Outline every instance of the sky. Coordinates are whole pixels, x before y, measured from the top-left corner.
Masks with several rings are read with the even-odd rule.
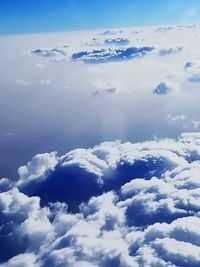
[[[111,27],[142,26],[160,24],[188,23],[199,22],[200,4],[199,0],[150,0],[94,0],[96,1],[90,0],[37,0],[0,0],[0,34],[9,34],[30,33],[59,31],[85,29]]]

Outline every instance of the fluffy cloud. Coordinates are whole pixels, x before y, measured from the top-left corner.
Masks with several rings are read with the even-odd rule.
[[[127,48],[122,48],[116,49],[108,48],[90,51],[81,51],[73,54],[72,57],[73,60],[81,60],[85,62],[86,63],[99,63],[125,60],[143,56],[151,52],[154,48],[152,47],[138,47],[140,48],[133,47],[129,47]]]
[[[188,74],[189,75],[188,80],[193,83],[199,83],[200,81],[200,75],[199,68],[200,70],[200,65],[199,61],[189,61],[185,63],[184,68],[184,69]]]
[[[31,51],[31,54],[36,55],[42,57],[53,58],[51,59],[57,60],[61,60],[65,58],[67,54],[66,52],[67,46],[65,45],[63,46],[50,49],[41,49],[39,48]]]
[[[200,121],[198,120],[191,119],[184,115],[173,115],[169,114],[166,118],[167,123],[174,126],[185,129],[192,129],[196,130],[199,129],[200,125]]]
[[[19,78],[16,80],[16,83],[22,85],[22,86],[26,86],[29,85],[29,82],[26,81]]]
[[[19,174],[20,178],[17,185],[23,192],[31,196],[36,195],[40,196],[42,203],[47,204],[48,202],[63,201],[68,203],[70,210],[76,210],[79,204],[83,201],[87,201],[91,196],[100,194],[105,191],[120,189],[120,186],[134,178],[142,177],[148,179],[153,175],[160,177],[165,170],[169,170],[180,164],[183,159],[173,152],[169,150],[168,141],[162,141],[159,145],[163,144],[163,149],[155,142],[150,142],[146,144],[147,147],[144,151],[142,148],[143,144],[133,144],[127,143],[123,144],[119,142],[104,143],[91,149],[77,149],[70,152],[60,158],[56,157],[55,153],[39,155],[35,156],[32,161],[25,166],[19,167]],[[75,200],[74,198],[77,191],[77,186],[81,189]],[[181,143],[180,148],[184,145]]]
[[[170,93],[172,90],[172,88],[164,82],[160,83],[159,83],[154,90],[153,93],[160,95],[164,95]]]
[[[89,149],[76,149],[60,157],[53,153],[37,155],[25,166],[19,167],[19,181],[10,183],[8,179],[1,179],[0,208],[0,219],[1,223],[0,234],[1,247],[0,258],[3,266],[73,266],[120,266],[124,267],[145,266],[198,266],[200,258],[199,254],[200,222],[200,194],[199,190],[200,180],[199,176],[200,166],[200,133],[185,133],[177,140],[168,139],[138,143],[107,142]]]
[[[49,221],[47,216],[49,211],[45,208],[41,209],[39,204],[40,200],[39,197],[34,197],[30,198],[22,193],[16,188],[10,190],[0,194],[0,211],[1,209],[0,218],[1,225],[0,232],[0,241],[2,245],[0,253],[0,261],[5,261],[17,255],[25,252],[28,247],[33,251],[37,252],[40,246],[46,239],[47,243],[50,238],[52,226]]]
[[[165,27],[158,27],[160,28],[156,29],[156,32],[161,32],[164,33],[172,30],[175,28],[172,26],[165,26],[167,27],[163,26]]]
[[[159,51],[159,55],[162,56],[167,56],[176,54],[181,52],[183,49],[182,47],[177,47],[173,48],[163,48]]]
[[[200,73],[195,73],[197,74],[194,74],[189,77],[189,81],[191,82],[198,83],[200,82]]]
[[[118,37],[120,38],[113,38],[107,39],[103,42],[107,45],[119,45],[119,46],[123,45],[127,45],[129,42],[130,41],[126,38],[122,38]]]
[[[104,36],[109,35],[116,35],[117,33],[117,31],[109,30],[107,30],[99,34]]]
[[[39,267],[40,265],[36,263],[36,256],[32,253],[23,253],[25,254],[20,254],[10,259],[10,260],[3,264],[0,265],[3,267],[25,267],[30,266]]]
[[[168,94],[176,96],[174,95],[180,95],[181,90],[179,84],[177,84],[177,83],[166,80],[158,84],[157,85],[153,90],[153,93],[159,95],[168,95]]]

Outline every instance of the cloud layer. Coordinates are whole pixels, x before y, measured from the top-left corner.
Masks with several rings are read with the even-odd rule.
[[[89,149],[76,149],[60,157],[55,153],[38,154],[30,162],[18,169],[19,177],[17,182],[12,182],[8,179],[0,179],[0,219],[1,223],[0,234],[0,239],[2,246],[0,253],[1,266],[106,266],[120,266],[124,267],[145,266],[198,266],[200,259],[200,212],[200,194],[199,190],[200,182],[199,174],[200,168],[200,133],[185,133],[180,136],[178,140],[166,139],[137,143],[106,142]]]
[[[95,266],[107,267],[156,266],[198,266],[200,261],[199,256],[200,195],[199,191],[200,151],[200,133],[183,134],[177,139],[159,139],[159,136],[177,136],[181,130],[199,130],[199,60],[199,27],[175,26],[171,27],[127,29],[117,30],[60,33],[39,35],[7,37],[0,38],[1,66],[8,66],[0,72],[1,86],[1,127],[0,132],[1,164],[5,163],[5,170],[13,170],[13,162],[19,167],[29,158],[36,154],[28,163],[18,169],[18,180],[0,179],[0,265],[5,267],[14,266],[64,267]],[[149,140],[155,135],[154,141],[136,143],[116,141],[100,143],[107,140]],[[90,147],[97,143],[101,144],[89,149],[80,148],[71,151],[74,147]],[[38,154],[42,151],[54,151],[56,148],[59,152]],[[2,177],[8,177],[3,172],[1,165]],[[61,156],[65,151],[69,152]]]

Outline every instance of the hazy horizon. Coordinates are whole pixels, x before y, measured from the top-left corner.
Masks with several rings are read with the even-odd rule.
[[[83,1],[79,0],[72,1],[68,0],[60,0],[58,5],[56,0],[45,0],[41,1],[37,0],[29,0],[31,1],[20,0],[10,1],[6,0],[2,0],[0,4],[0,34],[23,34],[28,33],[51,32],[70,30],[99,29],[101,28],[147,26],[174,24],[188,24],[200,22],[199,15],[200,9],[198,0],[193,0],[189,1],[185,0],[180,0],[176,1],[170,0],[154,0],[150,1],[142,0],[124,0],[126,1],[111,0],[107,1],[103,0],[94,1],[88,0]]]

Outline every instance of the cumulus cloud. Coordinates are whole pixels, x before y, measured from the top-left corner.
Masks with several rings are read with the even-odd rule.
[[[51,80],[47,80],[49,79],[46,80],[42,80],[39,82],[43,85],[50,85],[51,84]]]
[[[162,56],[167,56],[176,54],[181,52],[183,49],[182,47],[177,47],[173,48],[163,48],[159,51],[159,55]]]
[[[164,27],[160,27],[155,30],[157,32],[161,32],[164,33],[172,30],[175,28],[172,26],[162,26]]]
[[[189,75],[188,80],[193,83],[199,83],[200,81],[200,65],[199,61],[189,61],[185,63],[184,68],[184,69],[188,74]]]
[[[175,127],[186,129],[184,130],[191,129],[198,130],[200,126],[200,121],[198,120],[193,119],[186,117],[188,116],[182,115],[173,115],[169,114],[166,118],[167,123],[170,125],[177,126]]]
[[[172,90],[172,88],[168,86],[165,82],[161,82],[163,83],[159,83],[156,87],[153,92],[154,94],[163,95],[170,93]]]
[[[1,223],[0,234],[0,239],[2,246],[0,253],[0,260],[3,266],[65,266],[77,267],[82,266],[119,266],[124,267],[147,266],[198,266],[199,262],[200,214],[200,194],[199,190],[200,180],[199,176],[200,166],[200,133],[185,133],[180,136],[178,140],[167,139],[137,143],[106,142],[89,149],[76,149],[62,156],[58,157],[56,153],[49,153],[37,155],[26,165],[19,168],[19,178],[18,182],[12,182],[5,178],[1,180],[0,187],[0,219]]]
[[[117,45],[121,46],[126,45],[130,42],[129,41],[127,38],[123,38],[117,37],[119,38],[113,38],[107,39],[103,42],[107,45]]]
[[[189,73],[194,73],[199,71],[200,66],[200,62],[196,60],[194,62],[194,60],[192,61],[187,61],[184,66],[185,71],[187,71]]]
[[[0,265],[3,267],[25,267],[30,266],[39,267],[39,264],[36,263],[36,256],[32,253],[23,253],[25,254],[20,254],[10,259],[10,260],[3,264]]]
[[[20,78],[18,78],[17,80],[16,78],[16,83],[22,85],[22,86],[26,86],[29,85],[29,82],[26,81]]]
[[[185,63],[184,68],[186,70],[187,70],[193,67],[194,65],[194,63],[190,61],[189,61]]]
[[[16,185],[24,192],[29,195],[39,195],[43,204],[57,200],[67,202],[70,209],[74,210],[83,201],[89,200],[92,195],[98,195],[105,191],[116,189],[133,178],[142,177],[149,179],[153,174],[159,177],[164,170],[174,168],[182,159],[175,154],[165,149],[156,150],[151,147],[154,143],[149,143],[149,148],[144,151],[140,151],[140,144],[121,144],[120,142],[104,143],[92,149],[78,149],[68,153],[60,158],[56,158],[54,154],[48,154],[38,155],[29,162],[27,166],[23,166],[19,168],[19,173],[20,179]],[[81,190],[74,201],[73,194],[76,194],[77,184]],[[59,178],[59,184],[57,181]]]
[[[188,80],[191,82],[195,83],[199,83],[200,81],[200,73],[196,73],[192,75],[191,75]]]
[[[169,95],[167,94],[174,95],[180,95],[181,89],[180,90],[180,85],[175,82],[170,81],[166,80],[165,81],[158,83],[153,90],[153,93],[159,95]]]
[[[184,115],[168,115],[166,119],[167,120],[167,124],[168,123],[175,126],[185,128],[185,129],[189,128],[188,121],[187,117]]]
[[[94,84],[95,88],[98,88],[94,91],[93,91],[92,95],[96,95],[94,96],[104,93],[111,94],[115,93],[119,91],[118,85],[117,84],[105,83],[100,82],[102,81],[98,81]]]
[[[5,192],[11,189],[13,185],[13,182],[11,181],[7,178],[1,178],[0,181],[0,192]]]
[[[37,63],[36,66],[40,69],[45,69],[45,65],[41,64],[42,63]]]
[[[116,35],[117,33],[117,31],[109,30],[107,30],[99,34],[104,36],[109,35]]]
[[[91,51],[81,51],[73,54],[72,57],[73,60],[80,60],[86,63],[99,63],[116,61],[120,61],[130,59],[137,57],[141,57],[144,56],[149,53],[155,48],[151,47],[138,47],[140,48],[134,47],[127,47],[129,48],[124,48],[114,49],[112,48],[95,50]]]
[[[67,47],[65,44],[64,46],[60,46],[55,48],[49,49],[43,49],[39,48],[31,51],[31,54],[42,57],[51,58],[57,61],[57,60],[61,60],[65,58],[67,54],[66,49],[67,51]]]
[[[5,261],[17,255],[25,252],[27,248],[27,244],[29,244],[32,251],[37,251],[45,238],[47,240],[52,227],[47,217],[48,213],[46,209],[41,209],[39,204],[40,200],[39,197],[34,197],[30,198],[22,193],[16,188],[14,188],[8,191],[7,191],[0,194],[0,205],[1,213],[0,218],[1,224],[0,233],[0,240],[2,245],[0,253],[0,261]]]
[[[53,153],[49,153],[39,154],[34,157],[33,157],[32,161],[28,162],[29,163],[25,166],[20,167],[18,170],[19,175],[21,179],[21,180],[18,181],[19,185],[22,181],[27,182],[36,179],[38,179],[44,175],[46,171],[46,170],[50,170],[54,168],[57,163],[57,159],[56,152],[51,152]]]

